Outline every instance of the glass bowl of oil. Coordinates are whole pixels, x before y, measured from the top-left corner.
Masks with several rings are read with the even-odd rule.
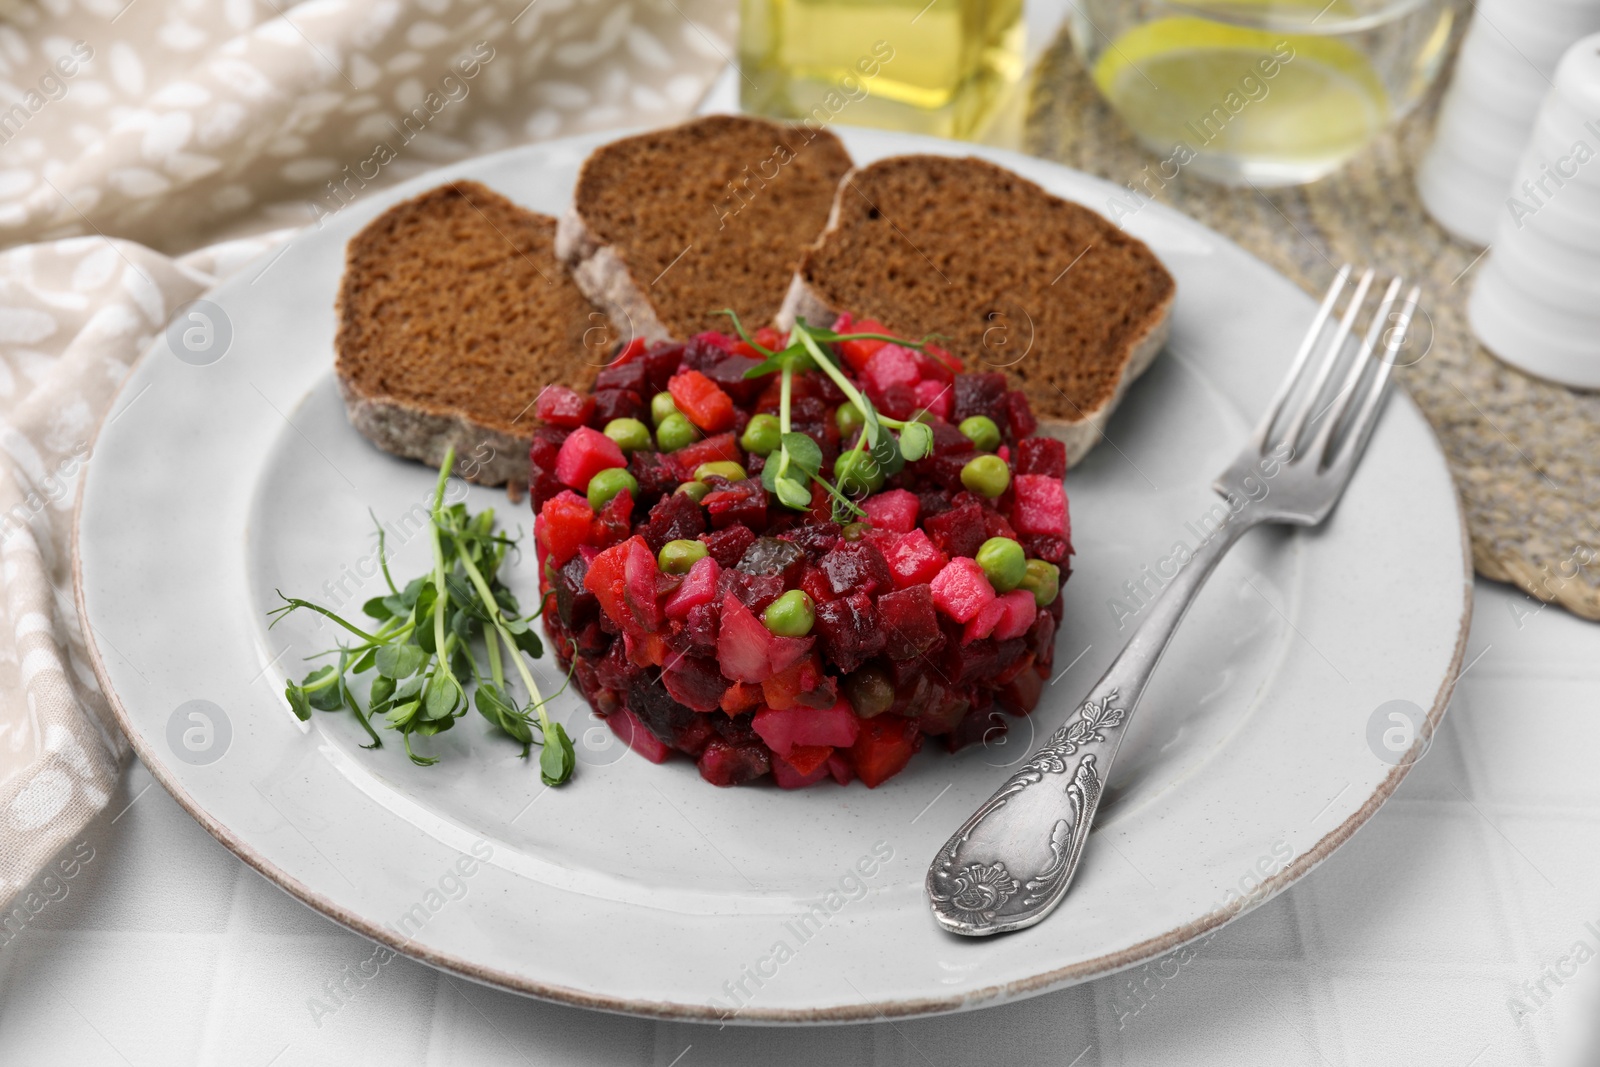
[[[1311,182],[1337,169],[1416,103],[1440,70],[1458,8],[1448,0],[1078,0],[1069,19],[1074,44],[1102,95],[1148,150],[1161,155],[1166,178],[1185,170],[1228,185],[1282,186]]]

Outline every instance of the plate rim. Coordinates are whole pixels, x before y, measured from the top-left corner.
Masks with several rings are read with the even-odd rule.
[[[1159,957],[1222,926],[1278,895],[1327,859],[1373,816],[1393,794],[1416,760],[1401,760],[1381,781],[1360,806],[1247,897],[1234,896],[1221,906],[1155,937],[1076,963],[964,993],[806,1008],[743,1008],[731,1018],[712,1005],[603,995],[551,982],[537,981],[399,937],[394,931],[336,903],[271,862],[191,797],[141,733],[113,685],[88,615],[82,571],[81,526],[87,476],[102,433],[138,366],[156,354],[159,333],[130,365],[98,419],[91,440],[91,458],[79,476],[69,540],[75,606],[89,661],[115,720],[141,762],[167,793],[219,843],[274,885],[339,925],[405,956],[466,979],[572,1007],[679,1022],[719,1022],[725,1025],[843,1024],[954,1013],[1025,998],[1123,970]],[[1438,730],[1460,674],[1472,617],[1475,577],[1471,541],[1461,494],[1438,437],[1407,390],[1399,387],[1388,401],[1408,404],[1428,429],[1428,440],[1445,468],[1460,536],[1463,565],[1462,610],[1450,663],[1410,752],[1425,751]],[[376,193],[374,200],[442,180],[447,173],[491,158],[552,147],[572,138],[526,144],[447,163]],[[1281,277],[1282,273],[1227,237],[1169,205],[1168,209]],[[1103,184],[1103,179],[1050,159],[1021,156]],[[613,140],[641,131],[631,128],[608,133]],[[274,251],[270,248],[239,269],[239,274]],[[937,138],[917,137],[921,140],[971,147]],[[985,146],[1008,157],[1022,154]],[[307,227],[285,239],[295,241]],[[862,129],[867,133],[899,133]]]

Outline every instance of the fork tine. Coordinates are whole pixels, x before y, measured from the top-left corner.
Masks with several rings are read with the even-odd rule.
[[[1324,328],[1338,297],[1346,285],[1353,268],[1349,263],[1342,266],[1326,294],[1280,386],[1266,408],[1266,412],[1252,439],[1257,451],[1265,452],[1271,435],[1271,430],[1300,377],[1303,368]]]
[[[1387,322],[1390,311],[1403,283],[1398,275],[1390,282],[1366,332],[1360,348],[1334,398],[1330,403],[1326,420],[1314,438],[1307,454],[1317,456],[1320,467],[1326,468],[1331,450],[1330,444],[1335,431],[1357,400],[1358,386],[1368,367],[1370,359]]]
[[[1413,285],[1406,298],[1400,313],[1400,322],[1388,335],[1377,372],[1350,427],[1345,444],[1337,461],[1341,465],[1353,465],[1361,456],[1377,420],[1377,409],[1394,366],[1394,360],[1408,333],[1421,293],[1421,285]]]
[[[1284,435],[1284,439],[1292,448],[1296,445],[1331,373],[1340,359],[1345,341],[1349,336],[1375,275],[1375,269],[1369,267],[1362,275],[1333,336],[1326,354],[1317,366],[1316,372],[1309,390],[1302,399],[1301,404]]]

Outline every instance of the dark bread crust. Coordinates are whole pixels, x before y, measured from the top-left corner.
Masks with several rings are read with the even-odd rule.
[[[390,208],[350,240],[339,296],[336,371],[351,423],[381,449],[438,466],[451,444],[457,450],[457,474],[488,486],[526,479],[533,403],[541,389],[554,382],[587,392],[617,339],[606,318],[584,298],[553,254],[555,219],[527,211],[474,181],[454,181]]]
[[[1088,208],[1057,198],[1013,172],[979,159],[916,155],[889,158],[852,172],[841,182],[828,229],[807,253],[793,281],[781,320],[787,325],[797,314],[817,323],[844,309],[879,320],[892,331],[916,337],[932,332],[973,371],[1000,370],[1026,394],[1045,428],[1066,441],[1072,462],[1089,450],[1128,383],[1144,370],[1164,342],[1175,282],[1149,248]]]
[[[742,116],[717,115],[620,140],[597,148],[581,167],[571,211],[562,219],[556,247],[584,292],[618,322],[648,340],[683,339],[706,330],[729,328],[719,309],[732,306],[751,327],[772,322],[804,248],[820,233],[828,218],[838,181],[851,167],[850,157],[833,133]]]

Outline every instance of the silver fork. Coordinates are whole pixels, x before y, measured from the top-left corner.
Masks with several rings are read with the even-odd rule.
[[[1078,866],[1125,726],[1182,618],[1217,562],[1246,531],[1259,524],[1319,525],[1331,511],[1348,482],[1376,422],[1396,353],[1403,343],[1421,292],[1413,286],[1392,324],[1389,320],[1403,282],[1397,277],[1388,284],[1358,346],[1350,342],[1374,281],[1374,270],[1364,271],[1336,320],[1336,306],[1349,285],[1352,268],[1346,264],[1327,293],[1267,413],[1236,460],[1212,484],[1229,502],[1228,515],[1151,603],[1150,613],[1073,716],[958,829],[931,863],[925,887],[936,921],[952,933],[979,936],[1026,928],[1044,919],[1062,900]],[[1343,362],[1347,365],[1336,389],[1325,399],[1328,383]],[[1271,490],[1255,497],[1268,477]]]

